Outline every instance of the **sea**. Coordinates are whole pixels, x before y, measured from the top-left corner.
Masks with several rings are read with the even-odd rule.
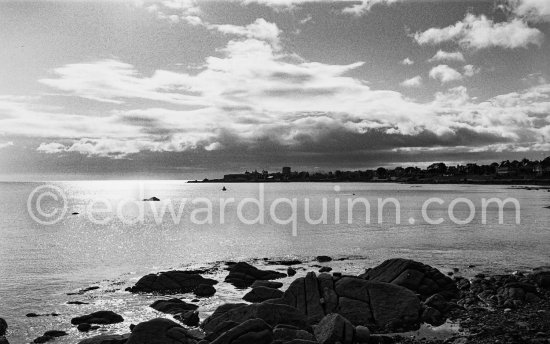
[[[387,183],[241,183],[237,184],[195,183],[171,181],[96,181],[0,182],[0,316],[9,323],[7,339],[12,343],[28,343],[48,330],[64,330],[70,335],[56,339],[56,343],[75,343],[92,335],[128,332],[128,325],[163,315],[147,306],[163,296],[131,294],[123,290],[145,274],[173,269],[214,267],[210,275],[222,281],[227,271],[223,269],[225,261],[249,261],[262,268],[286,270],[284,266],[268,265],[269,260],[298,259],[305,262],[298,267],[299,275],[319,268],[312,259],[321,254],[335,258],[329,264],[336,272],[359,273],[390,258],[401,257],[418,260],[448,272],[470,277],[478,273],[524,271],[550,264],[550,191],[541,187],[465,185],[422,185]],[[70,323],[71,318],[100,310],[113,310],[126,318],[123,323],[105,326],[94,332],[80,333]],[[214,297],[198,301],[201,318],[205,318],[220,304],[239,301],[245,292],[221,281]],[[86,302],[82,305],[67,304],[68,300]],[[177,295],[184,299],[193,299],[194,295]],[[36,313],[38,317],[26,317],[27,313]],[[154,197],[159,201],[143,201]],[[287,286],[291,278],[283,280]]]

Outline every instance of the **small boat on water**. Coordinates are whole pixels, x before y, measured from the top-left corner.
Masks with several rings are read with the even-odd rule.
[[[222,188],[222,191],[227,191],[226,187],[224,185]]]

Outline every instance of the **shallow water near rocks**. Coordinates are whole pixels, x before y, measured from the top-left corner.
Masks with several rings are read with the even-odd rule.
[[[364,197],[372,201],[372,223],[366,225],[364,212],[357,206],[356,221],[350,224],[342,220],[340,224],[310,225],[304,221],[302,207],[298,225],[298,235],[293,237],[291,225],[280,225],[269,221],[263,225],[245,225],[236,220],[235,207],[228,207],[225,224],[195,225],[188,221],[155,223],[153,211],[147,207],[144,223],[130,225],[115,221],[106,225],[94,225],[85,216],[86,205],[94,198],[103,197],[117,204],[127,199],[136,200],[156,196],[161,202],[146,202],[148,207],[159,207],[170,199],[205,197],[213,200],[215,210],[221,197],[251,198],[258,194],[258,184],[231,184],[225,193],[220,192],[221,184],[187,184],[181,181],[123,181],[111,182],[95,181],[91,182],[55,182],[68,195],[69,214],[53,227],[36,224],[27,213],[27,198],[33,189],[46,183],[0,183],[1,204],[0,209],[0,315],[9,323],[8,338],[12,343],[30,342],[48,330],[63,330],[69,332],[69,336],[56,339],[56,343],[74,343],[79,339],[102,333],[127,333],[129,325],[163,315],[147,306],[155,300],[168,297],[148,295],[134,295],[124,291],[145,274],[164,270],[210,266],[209,262],[259,259],[253,264],[262,268],[286,270],[286,266],[267,266],[262,257],[288,259],[297,258],[309,263],[297,266],[312,271],[319,271],[311,265],[325,265],[345,274],[357,274],[391,257],[403,257],[418,260],[439,268],[446,273],[457,267],[462,275],[468,277],[480,272],[491,273],[531,269],[538,266],[550,264],[550,231],[548,227],[550,212],[542,207],[550,204],[550,193],[540,190],[512,189],[508,186],[434,185],[365,184],[341,183],[339,192],[335,191],[334,184],[295,183],[265,185],[266,204],[280,197],[310,199],[313,218],[318,218],[323,197],[332,205],[335,198],[341,198],[343,205],[348,197]],[[514,209],[505,209],[503,225],[490,220],[485,226],[477,216],[471,224],[459,225],[448,222],[435,226],[423,222],[419,216],[422,202],[431,197],[440,197],[446,201],[440,209],[435,203],[433,217],[446,217],[447,209],[443,207],[456,197],[468,197],[478,206],[482,197],[516,197],[521,205],[521,225],[513,223]],[[82,334],[70,325],[70,318],[103,309],[115,311],[125,318],[125,323],[105,326],[99,331]],[[236,289],[231,285],[221,282],[216,287],[217,295],[199,302],[202,319],[224,302],[239,302],[246,291]],[[402,222],[398,224],[390,222],[391,213],[385,214],[385,222],[377,224],[376,198],[396,197],[400,202]],[[316,255],[353,258],[321,264],[310,262]],[[212,273],[212,277],[222,282],[227,272],[220,263]],[[456,206],[456,217],[467,218],[467,207]],[[46,316],[28,318],[24,315],[31,312],[41,314],[60,313],[58,317]],[[101,287],[79,295],[66,295],[91,286]],[[66,301],[81,301],[91,303],[87,305],[67,305]],[[194,294],[175,295],[190,302]],[[184,217],[188,218],[193,207],[185,208]],[[329,208],[328,219],[334,218],[334,209]],[[284,289],[295,278],[286,278]],[[246,217],[253,218],[255,213],[251,210]],[[408,218],[417,218],[411,226]],[[298,277],[306,271],[298,269]]]

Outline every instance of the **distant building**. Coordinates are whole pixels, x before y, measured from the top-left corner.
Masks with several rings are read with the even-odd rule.
[[[291,174],[291,167],[283,167],[282,170],[283,175],[286,175],[287,176]]]

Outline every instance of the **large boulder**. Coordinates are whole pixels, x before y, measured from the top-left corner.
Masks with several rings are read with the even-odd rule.
[[[119,323],[124,321],[123,317],[111,311],[99,311],[90,314],[78,317],[71,319],[71,323],[74,325],[78,325],[83,323],[94,324],[98,324],[102,325],[109,324]]]
[[[160,312],[170,314],[177,314],[195,310],[199,307],[195,304],[187,303],[182,300],[173,298],[175,299],[163,300],[158,300],[149,306]]]
[[[424,299],[434,294],[439,293],[450,298],[459,295],[456,286],[453,280],[436,269],[428,265],[413,260],[397,258],[384,261],[383,263],[373,268],[368,270],[359,277],[371,281],[389,283],[401,286],[407,288],[420,295]]]
[[[311,323],[316,323],[324,317],[325,312],[321,303],[321,295],[319,282],[314,272],[310,272],[305,277],[301,277],[294,280],[285,292],[283,297],[284,303],[294,307],[307,316]]]
[[[548,289],[550,289],[550,267],[540,267],[535,269],[534,270],[534,271],[530,276],[533,281],[541,288]]]
[[[273,330],[273,338],[275,342],[284,343],[290,342],[294,340],[301,341],[311,341],[316,343],[316,339],[314,335],[307,331],[295,328],[296,327],[285,325],[277,325]]]
[[[232,328],[224,333],[213,341],[212,344],[235,344],[239,343],[243,344],[247,343],[262,344],[270,344],[273,340],[273,335],[271,327],[266,322],[261,319],[250,319]]]
[[[413,292],[406,288],[394,284],[378,282],[372,282],[357,278],[349,277],[345,277],[335,282],[335,290],[340,298],[338,309],[339,314],[351,316],[350,320],[356,325],[363,325],[368,327],[374,325],[379,328],[395,330],[416,328],[419,323],[419,316],[421,308],[420,299]]]
[[[123,335],[101,335],[85,339],[77,343],[80,344],[125,344],[129,338],[130,334],[125,334]]]
[[[208,285],[212,286],[218,283],[215,280],[202,277],[202,276],[193,272],[181,271],[169,271],[156,274],[150,274],[143,277],[132,287],[126,290],[135,293],[141,292],[152,293],[151,292],[168,294],[175,293],[183,293],[194,292],[199,285]]]
[[[6,334],[8,326],[7,322],[2,318],[0,318],[0,336],[4,336]]]
[[[249,292],[243,296],[243,300],[254,303],[262,302],[268,300],[281,298],[284,294],[283,292],[277,289],[270,288],[266,287],[256,287]]]
[[[323,318],[315,328],[314,332],[316,339],[319,344],[334,344],[338,343],[345,344],[352,344],[353,342],[355,328],[347,319],[338,314],[329,314]]]
[[[127,344],[196,344],[200,339],[190,333],[180,325],[170,320],[162,318],[159,318],[140,323],[134,327],[131,334],[126,343]]]
[[[245,262],[240,262],[231,266],[228,276],[225,279],[225,281],[232,284],[238,288],[247,288],[251,286],[255,281],[260,280],[271,280],[286,277],[286,274],[271,270],[261,270]]]
[[[225,322],[230,321],[241,323],[251,319],[261,319],[271,326],[275,326],[279,324],[285,324],[294,326],[298,328],[307,330],[310,328],[309,323],[305,315],[296,309],[287,305],[281,304],[273,304],[265,302],[229,308],[225,311],[216,313],[217,311],[204,321],[201,326],[207,334],[214,332]]]

